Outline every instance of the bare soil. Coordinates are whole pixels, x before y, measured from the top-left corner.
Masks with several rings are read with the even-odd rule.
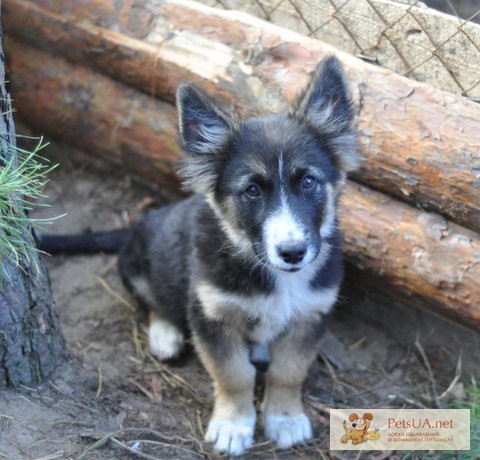
[[[100,254],[92,256],[45,257],[69,352],[69,359],[47,383],[35,389],[25,387],[0,394],[0,459],[76,459],[113,459],[147,458],[164,459],[219,458],[202,440],[212,402],[211,384],[207,374],[192,351],[175,365],[162,365],[148,354],[145,337],[145,317],[137,309],[120,282],[115,256]],[[322,351],[305,384],[306,407],[315,427],[315,439],[307,445],[284,451],[277,450],[258,433],[256,446],[243,458],[356,458],[347,452],[329,452],[328,407],[385,407],[392,406],[431,407],[452,397],[462,397],[462,384],[454,385],[447,395],[441,395],[454,377],[458,354],[442,345],[428,346],[426,334],[414,346],[412,336],[395,337],[372,317],[355,314],[368,305],[371,311],[386,310],[381,300],[371,300],[359,286],[344,291],[342,301],[324,339]],[[166,194],[139,185],[124,171],[113,165],[94,165],[92,161],[69,149],[51,147],[50,154],[61,163],[46,190],[51,208],[35,211],[35,218],[68,214],[57,220],[48,231],[73,233],[88,230],[103,230],[128,226],[148,207],[161,205],[167,201]],[[377,453],[364,454],[362,458],[403,458],[398,454]],[[434,336],[443,329],[436,327],[429,331]],[[410,324],[408,329],[415,332],[417,324]],[[347,279],[347,284],[355,285],[355,280]]]

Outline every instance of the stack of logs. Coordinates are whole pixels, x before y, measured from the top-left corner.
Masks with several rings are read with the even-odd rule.
[[[178,184],[172,169],[179,155],[176,143],[176,113],[172,103],[177,83],[188,80],[225,99],[243,116],[285,109],[321,58],[336,53],[343,63],[358,106],[360,149],[365,161],[360,171],[353,175],[343,194],[341,216],[347,258],[359,267],[382,276],[387,282],[433,310],[476,329],[480,326],[480,104],[407,79],[344,54],[322,43],[242,13],[214,9],[187,0],[84,0],[80,2],[66,2],[62,0],[3,0],[3,18],[7,33],[10,76],[15,105],[22,118],[39,132],[73,143],[86,151],[108,156],[122,162],[128,169],[152,182]]]

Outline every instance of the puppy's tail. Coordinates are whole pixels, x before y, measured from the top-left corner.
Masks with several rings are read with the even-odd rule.
[[[43,251],[52,255],[59,254],[89,254],[101,252],[110,253],[118,253],[126,241],[131,231],[130,229],[121,229],[105,232],[87,232],[82,234],[66,235],[60,235],[36,234],[38,248]]]

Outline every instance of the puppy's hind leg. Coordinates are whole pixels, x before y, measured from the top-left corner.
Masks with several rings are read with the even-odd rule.
[[[185,339],[182,324],[182,318],[174,314],[175,308],[166,308],[167,302],[162,302],[152,290],[152,283],[150,275],[151,265],[148,255],[149,250],[146,235],[145,222],[140,222],[133,230],[119,256],[119,268],[122,280],[127,289],[135,298],[141,307],[149,313],[149,326],[148,335],[150,352],[162,361],[178,357],[183,349]]]
[[[131,292],[139,302],[141,306],[149,312],[149,324],[148,333],[149,347],[151,354],[163,361],[178,357],[183,349],[185,339],[183,329],[169,312],[168,309],[162,307],[158,300],[154,296],[149,284],[142,276],[139,276],[128,279],[128,285]]]
[[[183,349],[185,337],[183,331],[176,325],[172,322],[162,318],[153,312],[150,312],[149,317],[149,331],[148,329],[149,346],[150,352],[155,356],[161,360],[166,360],[178,357]]]

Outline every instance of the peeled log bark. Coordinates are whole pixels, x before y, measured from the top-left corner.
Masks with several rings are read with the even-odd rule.
[[[121,0],[113,7],[111,1],[66,2],[59,0],[3,0],[11,33],[110,75],[144,91],[171,100],[177,83],[181,80],[195,81],[205,88],[234,102],[243,114],[283,110],[307,78],[321,57],[335,52],[343,61],[360,108],[359,119],[361,152],[367,159],[360,171],[352,176],[355,180],[428,210],[438,212],[467,227],[480,231],[480,106],[468,100],[407,79],[380,68],[372,66],[320,42],[286,30],[242,13],[214,9],[192,2],[177,0]],[[105,28],[94,26],[94,22],[103,24]]]
[[[376,273],[398,288],[407,297],[412,293],[418,294],[423,306],[449,317],[460,319],[467,325],[480,329],[480,235],[448,221],[436,214],[421,211],[360,185],[350,182],[342,194],[341,223],[344,230],[345,244],[345,253],[350,262],[361,268]]]
[[[12,84],[16,106],[22,118],[38,131],[80,147],[87,151],[101,152],[123,163],[127,169],[157,184],[179,183],[173,174],[173,165],[179,154],[176,142],[176,110],[172,105],[159,101],[81,66],[73,66],[65,60],[51,56],[47,53],[21,44],[13,40],[8,40],[9,64],[14,82]]]
[[[168,173],[179,153],[174,145],[175,121],[173,107],[156,101],[83,67],[55,58],[34,48],[12,41],[10,45],[12,57],[10,62],[17,106],[21,115],[32,125],[51,135],[61,136],[64,132],[68,138],[88,151],[102,149],[111,155],[125,156],[132,170],[150,180],[157,176],[157,172]],[[342,221],[346,243],[346,254],[356,265],[380,274],[402,289],[424,299],[426,305],[434,311],[456,319],[471,327],[480,329],[480,236],[457,225],[449,223],[439,216],[420,211],[359,185],[348,183],[343,198]],[[31,104],[38,87],[43,88],[44,95]]]

